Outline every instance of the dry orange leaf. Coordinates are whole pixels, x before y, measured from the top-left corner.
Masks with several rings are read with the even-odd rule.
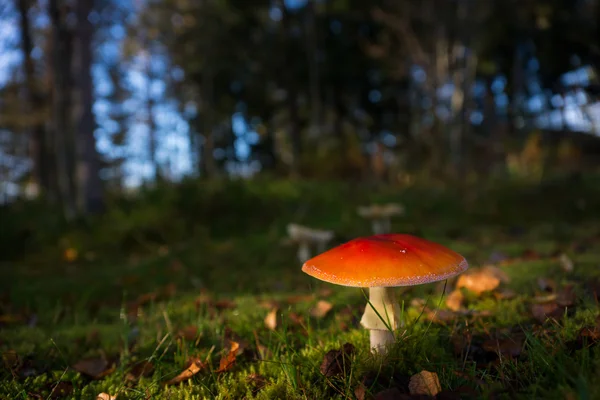
[[[441,385],[439,381],[438,374],[424,370],[414,375],[410,378],[409,385],[409,390],[411,395],[417,395],[436,396],[441,390]]]
[[[277,312],[278,310],[277,308],[273,308],[267,315],[264,320],[264,322],[267,328],[271,330],[275,330],[277,327],[277,322],[278,316]]]
[[[227,354],[226,354],[220,359],[219,369],[215,372],[220,373],[225,372],[230,370],[234,367],[236,360],[237,353],[240,347],[239,343],[234,341],[230,341],[230,348]]]
[[[103,357],[98,358],[94,358],[82,359],[72,366],[76,371],[89,377],[93,379],[100,379],[108,375],[114,371],[116,367]]]
[[[206,368],[206,364],[196,357],[189,359],[185,370],[175,377],[164,383],[167,385],[170,385],[179,383],[187,380],[198,373],[202,370]]]
[[[448,296],[446,300],[446,304],[449,309],[453,311],[459,311],[462,307],[464,300],[464,296],[460,290],[454,290]]]
[[[322,318],[326,316],[329,311],[333,308],[332,304],[328,302],[323,300],[319,300],[315,306],[310,311],[310,315],[316,318]]]
[[[493,270],[489,269],[478,269],[461,274],[456,284],[456,289],[465,288],[479,295],[487,291],[491,291],[495,289],[499,286],[501,281],[499,277],[496,276]]]

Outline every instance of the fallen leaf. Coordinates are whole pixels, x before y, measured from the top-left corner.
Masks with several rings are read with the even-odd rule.
[[[436,373],[424,370],[414,375],[410,378],[409,385],[409,391],[411,395],[421,395],[436,396],[441,390],[441,385],[439,381],[438,376]]]
[[[539,253],[534,250],[530,249],[527,249],[523,251],[521,255],[521,258],[525,260],[536,260],[540,258],[540,257]]]
[[[93,379],[100,379],[108,375],[113,372],[115,368],[114,364],[110,363],[105,357],[101,357],[97,358],[91,358],[83,359],[74,364],[73,367],[76,371]]]
[[[226,299],[222,299],[212,303],[211,305],[220,311],[228,309],[232,309],[236,307],[236,303],[234,301]]]
[[[559,257],[559,262],[562,269],[566,272],[573,272],[574,268],[574,264],[572,260],[564,253],[562,253]]]
[[[231,370],[235,365],[236,361],[237,353],[241,345],[237,342],[231,341],[230,343],[230,347],[227,353],[222,357],[220,361],[219,368],[216,372],[221,373]]]
[[[532,315],[535,319],[541,323],[545,322],[549,318],[553,318],[557,319],[561,317],[564,312],[564,308],[559,307],[555,302],[549,302],[551,303],[533,304],[531,307],[531,311]]]
[[[494,352],[499,355],[506,357],[514,358],[519,356],[523,349],[523,337],[519,335],[514,335],[513,337],[500,339],[495,339],[491,338],[484,341],[481,347],[487,351]]]
[[[446,299],[446,304],[449,309],[453,311],[457,311],[461,309],[464,301],[464,296],[460,290],[455,290],[450,293]]]
[[[171,379],[165,382],[165,385],[170,385],[179,383],[187,380],[201,371],[208,366],[198,358],[194,357],[189,360],[183,372]]]
[[[303,316],[294,312],[290,312],[288,315],[288,316],[290,320],[293,324],[300,325],[304,326],[304,321],[305,323]]]
[[[72,393],[74,388],[72,383],[68,381],[61,381],[57,383],[49,383],[46,387],[51,391],[47,398],[54,399],[58,399],[70,396]]]
[[[328,351],[325,355],[322,363],[320,367],[320,371],[324,376],[329,377],[337,376],[349,371],[351,362],[350,357],[355,353],[355,347],[350,343],[345,343],[340,349]]]
[[[281,306],[279,302],[273,299],[263,299],[263,300],[259,302],[259,306],[262,308],[270,310],[274,308],[281,308]]]
[[[116,400],[117,396],[113,396],[107,393],[104,393],[104,392],[97,395],[96,400]]]
[[[127,373],[126,378],[128,380],[135,381],[142,377],[147,377],[152,375],[154,371],[154,365],[150,361],[144,360],[134,364]]]
[[[374,400],[400,400],[411,399],[411,396],[401,392],[398,388],[390,388],[377,393],[374,398]]]
[[[310,315],[316,318],[324,318],[327,314],[333,307],[334,306],[330,303],[324,300],[319,300],[315,306],[310,311]]]
[[[368,393],[367,388],[362,382],[354,389],[354,394],[357,400],[367,400],[368,398]]]
[[[177,335],[178,338],[182,338],[189,342],[193,342],[197,339],[198,335],[198,327],[195,325],[191,325],[179,330],[179,331]]]
[[[277,308],[273,308],[267,315],[264,320],[264,322],[267,328],[271,330],[276,330],[278,323],[277,325],[278,315],[278,310]]]
[[[478,295],[480,295],[485,292],[495,290],[500,284],[501,280],[496,276],[492,270],[488,269],[475,269],[460,275],[456,284],[456,289],[465,288],[473,292]]]

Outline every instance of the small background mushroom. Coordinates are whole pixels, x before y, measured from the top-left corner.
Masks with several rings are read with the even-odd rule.
[[[389,203],[387,204],[374,204],[367,206],[358,207],[357,211],[358,215],[366,219],[371,220],[373,233],[376,234],[391,233],[391,217],[404,214],[404,208],[401,204],[395,203]]]
[[[334,232],[329,230],[323,230],[315,229],[293,223],[287,224],[287,230],[290,240],[294,243],[298,245],[298,249],[297,256],[300,262],[304,262],[310,258],[312,254],[311,249],[311,245],[315,245],[317,252],[320,253],[325,251],[329,242],[334,238]]]

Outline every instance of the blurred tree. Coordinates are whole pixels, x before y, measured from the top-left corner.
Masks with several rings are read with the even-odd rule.
[[[78,193],[77,200],[79,212],[85,214],[101,212],[104,208],[103,184],[100,178],[100,161],[96,146],[96,140],[94,135],[96,125],[92,108],[94,99],[91,71],[92,65],[92,48],[94,28],[90,20],[93,9],[93,0],[77,0],[76,7],[77,26],[76,31],[76,80],[78,97],[76,110],[80,111],[76,114],[77,126],[77,143],[78,147],[77,156],[77,185]]]

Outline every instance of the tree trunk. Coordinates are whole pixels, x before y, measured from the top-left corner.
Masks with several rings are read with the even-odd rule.
[[[77,169],[78,209],[84,213],[98,213],[104,209],[103,185],[99,175],[100,165],[99,155],[96,148],[96,142],[94,134],[96,124],[94,120],[93,110],[93,86],[91,73],[92,59],[93,26],[88,17],[93,7],[93,0],[78,0],[76,4],[77,24],[77,62],[78,72],[77,77],[79,100],[79,113],[77,123]]]
[[[27,0],[18,0],[17,4],[20,17],[21,45],[24,58],[24,66],[26,83],[27,111],[34,116],[33,125],[31,129],[30,152],[33,164],[32,171],[33,180],[45,193],[50,199],[54,198],[50,192],[51,188],[49,174],[49,168],[45,132],[43,120],[41,115],[44,101],[43,96],[37,86],[35,77],[33,60],[31,56],[31,52],[33,47],[30,24],[28,16],[29,6]]]
[[[53,86],[54,90],[53,107],[54,148],[56,161],[58,185],[65,218],[72,219],[76,214],[75,194],[73,193],[72,174],[69,168],[70,162],[73,158],[73,154],[69,154],[72,148],[69,144],[70,134],[69,114],[70,94],[69,75],[71,64],[71,56],[70,47],[71,35],[64,23],[61,10],[58,5],[58,0],[48,0],[48,11],[52,25],[53,55],[52,59],[53,67]]]
[[[309,78],[311,119],[310,124],[311,134],[318,137],[322,126],[321,91],[319,73],[319,61],[318,32],[314,0],[309,0],[307,6],[307,20],[306,24],[307,44],[307,53]]]
[[[214,128],[212,115],[213,111],[214,89],[213,84],[214,75],[212,67],[210,64],[211,60],[207,57],[207,62],[204,69],[204,73],[201,90],[202,94],[201,102],[202,102],[201,112],[203,137],[204,141],[202,145],[202,159],[201,163],[202,167],[202,175],[208,179],[214,178],[217,172],[217,168],[214,156],[214,143],[213,130]]]
[[[286,100],[289,114],[289,129],[290,141],[292,149],[292,158],[291,173],[293,177],[299,174],[302,145],[300,123],[300,119],[298,111],[298,88],[297,79],[293,63],[290,67],[286,68],[287,72],[287,96]],[[291,17],[287,9],[284,1],[280,1],[280,5],[282,12],[282,23],[285,35],[292,38],[291,29]],[[296,52],[295,46],[288,44],[287,52],[288,60],[293,60]]]
[[[153,169],[153,175],[152,179],[155,183],[162,179],[160,168],[157,157],[157,129],[154,114],[154,110],[155,102],[152,93],[152,85],[154,81],[154,75],[152,71],[152,56],[151,45],[147,41],[146,48],[148,56],[147,65],[147,75],[146,98],[147,118],[148,136],[149,154]]]

